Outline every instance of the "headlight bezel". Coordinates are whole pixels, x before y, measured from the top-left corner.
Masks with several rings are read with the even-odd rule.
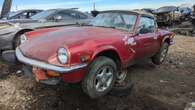
[[[60,64],[64,64],[63,65],[68,63],[69,59],[69,54],[67,49],[63,47],[62,47],[58,49],[57,54],[57,58]]]

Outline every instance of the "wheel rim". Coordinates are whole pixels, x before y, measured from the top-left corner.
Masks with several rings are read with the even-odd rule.
[[[113,73],[114,71],[112,67],[108,66],[105,66],[101,68],[97,73],[95,79],[95,87],[98,92],[102,92],[106,90],[111,86],[113,79]]]
[[[166,48],[162,50],[160,60],[162,63],[164,61],[167,55],[168,49],[169,48]]]

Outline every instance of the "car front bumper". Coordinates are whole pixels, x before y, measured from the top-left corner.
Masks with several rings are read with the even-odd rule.
[[[25,64],[36,67],[47,70],[49,70],[61,73],[62,74],[69,73],[75,71],[79,69],[85,68],[87,65],[88,64],[83,64],[66,67],[63,67],[50,64],[40,61],[39,61],[25,57],[22,52],[21,52],[19,48],[17,48],[16,51],[16,56],[17,60]]]
[[[59,84],[62,80],[63,79],[59,78],[55,77],[57,78],[47,78],[43,80],[36,80],[39,82],[43,84],[50,85],[55,85]],[[36,79],[36,77],[32,70],[32,67],[27,65],[24,65],[22,68],[23,73],[24,71],[24,76],[31,79]]]

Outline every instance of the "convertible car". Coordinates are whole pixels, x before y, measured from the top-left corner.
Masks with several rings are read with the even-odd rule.
[[[16,50],[16,56],[19,61],[27,65],[32,67],[32,73],[38,82],[51,85],[55,85],[62,81],[66,83],[81,83],[83,91],[92,98],[97,98],[106,95],[113,87],[116,81],[120,81],[124,80],[126,76],[126,72],[123,72],[124,69],[140,60],[147,58],[152,59],[153,63],[159,65],[165,60],[170,45],[174,43],[173,39],[174,33],[158,29],[155,19],[152,15],[143,12],[114,10],[112,11],[105,11],[100,13],[87,25],[83,25],[42,29],[27,33],[22,35],[21,40],[21,45]]]

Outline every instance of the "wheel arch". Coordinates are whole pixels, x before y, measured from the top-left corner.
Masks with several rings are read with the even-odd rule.
[[[122,62],[119,54],[115,48],[108,48],[106,49],[102,49],[97,52],[94,54],[92,59],[94,60],[96,58],[100,56],[104,56],[110,58],[116,63],[117,67],[117,69],[121,69],[122,65]]]
[[[14,49],[15,44],[15,40],[21,35],[27,32],[33,31],[33,29],[24,29],[20,30],[17,32],[16,33],[12,40],[12,45]]]
[[[167,43],[170,45],[171,45],[171,40],[172,38],[170,37],[174,35],[171,33],[163,35],[164,36],[162,40],[161,45],[166,42]]]

